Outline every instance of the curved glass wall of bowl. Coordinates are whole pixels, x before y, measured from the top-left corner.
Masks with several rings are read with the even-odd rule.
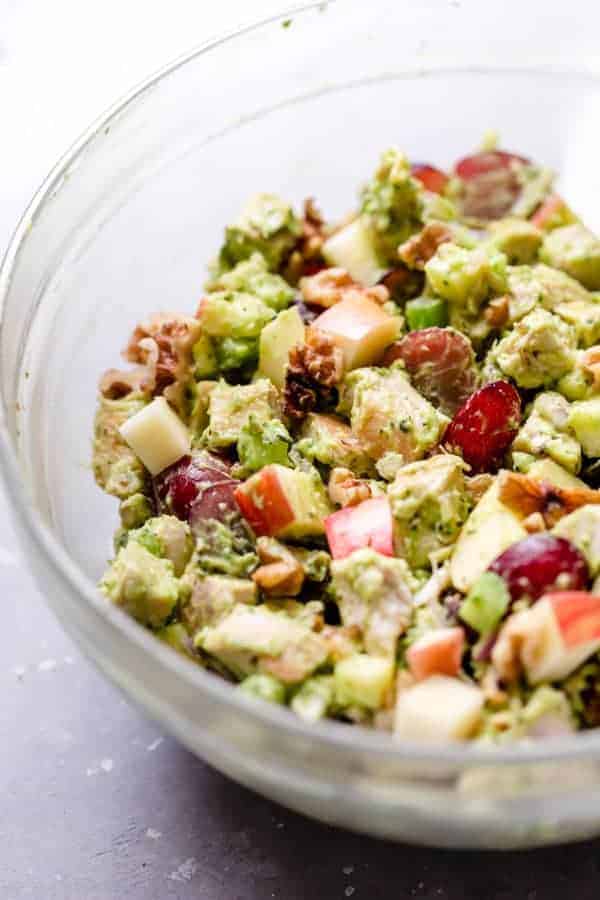
[[[594,65],[594,28],[568,43],[579,2],[558,15],[537,2],[496,7],[472,3],[427,2],[400,9],[398,3],[340,0],[277,20],[191,56],[153,80],[90,131],[42,189],[10,249],[0,277],[4,465],[23,525],[32,563],[42,573],[44,591],[59,617],[106,672],[192,748],[231,776],[305,812],[361,830],[438,844],[521,845],[580,836],[600,828],[600,737],[591,735],[515,752],[405,747],[382,735],[331,725],[308,729],[286,712],[249,702],[224,683],[187,664],[98,598],[93,586],[109,555],[117,505],[95,488],[90,467],[91,433],[98,373],[119,362],[119,352],[135,323],[157,309],[195,310],[208,263],[218,247],[224,225],[232,220],[248,195],[260,190],[276,191],[298,203],[314,195],[329,217],[341,215],[383,148],[397,143],[414,159],[446,164],[480,141],[484,130],[496,127],[507,147],[538,158],[563,173],[563,188],[592,226],[599,227],[600,174],[595,160],[600,84]],[[34,502],[27,507],[21,484]],[[15,451],[22,476],[13,467]]]

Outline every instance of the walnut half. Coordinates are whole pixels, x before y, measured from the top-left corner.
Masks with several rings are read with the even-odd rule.
[[[371,488],[367,481],[357,478],[351,470],[343,467],[334,467],[331,472],[328,484],[328,493],[329,497],[334,504],[344,507],[356,505],[366,500],[371,498],[372,494]]]

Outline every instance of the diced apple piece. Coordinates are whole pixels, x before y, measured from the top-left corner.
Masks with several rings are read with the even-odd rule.
[[[449,740],[462,740],[470,738],[479,724],[484,700],[483,692],[478,688],[461,680],[443,675],[434,675],[399,693],[396,705],[394,733],[397,739],[439,743]]]
[[[311,326],[330,335],[336,344],[343,352],[346,372],[364,366],[369,366],[381,360],[385,349],[395,340],[398,334],[399,319],[386,313],[379,304],[359,294],[355,294],[336,304],[317,317]]]
[[[330,510],[323,485],[306,472],[290,469],[277,463],[266,466],[237,488],[235,492],[235,498],[243,514],[257,535],[264,535],[296,539],[324,534],[324,520]]]
[[[519,516],[500,501],[498,497],[498,480],[496,479],[481,499],[465,523],[455,546],[451,561],[451,576],[454,587],[465,594],[493,561],[498,556],[513,543],[526,537],[527,533]]]
[[[323,244],[322,254],[327,263],[331,266],[337,266],[346,269],[354,280],[367,286],[373,286],[384,276],[385,270],[381,265],[375,251],[368,223],[364,219],[358,218],[351,223],[335,233]]]
[[[152,475],[156,475],[169,466],[190,452],[190,436],[186,426],[172,409],[164,397],[157,397],[149,404],[125,421],[119,430],[122,437]]]
[[[450,627],[437,629],[425,635],[414,642],[407,651],[406,657],[409,668],[414,677],[419,681],[437,673],[454,677],[459,673],[464,646],[464,630],[460,627]]]
[[[578,221],[577,217],[569,208],[561,197],[555,193],[550,193],[538,208],[531,218],[531,222],[539,228],[548,231],[554,228],[574,223]]]
[[[274,321],[266,325],[261,332],[259,344],[259,372],[268,378],[280,391],[284,386],[289,353],[293,347],[304,342],[305,326],[296,307],[292,307],[280,313]]]
[[[334,686],[336,703],[342,706],[357,706],[374,710],[378,709],[383,705],[385,697],[392,685],[394,669],[394,660],[381,657],[375,657],[364,654],[356,654],[342,660],[336,664],[334,672]]]
[[[556,487],[568,489],[573,488],[587,488],[587,484],[566,470],[561,466],[549,458],[543,458],[534,462],[527,470],[527,475],[534,480],[548,482]]]
[[[600,648],[600,597],[583,591],[569,591],[547,594],[532,607],[510,618],[506,623],[493,650],[492,659],[496,665],[502,664],[508,641],[519,648],[519,660],[531,684],[564,679]]]
[[[378,497],[361,502],[357,505],[343,508],[327,517],[324,524],[330,550],[334,559],[344,558],[356,550],[367,547],[387,556],[394,556],[393,535],[393,522],[388,497]]]

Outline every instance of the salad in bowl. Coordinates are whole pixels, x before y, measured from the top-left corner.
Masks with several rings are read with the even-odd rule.
[[[103,594],[180,653],[264,702],[284,704],[309,723],[327,717],[388,732],[397,740],[502,742],[540,739],[600,725],[600,240],[555,191],[553,172],[488,140],[482,149],[458,161],[450,172],[408,160],[397,148],[386,150],[344,221],[327,222],[311,198],[300,213],[278,195],[256,194],[229,227],[196,309],[153,313],[135,328],[123,353],[130,367],[103,373],[93,438],[96,482],[120,502],[113,557],[100,583]]]

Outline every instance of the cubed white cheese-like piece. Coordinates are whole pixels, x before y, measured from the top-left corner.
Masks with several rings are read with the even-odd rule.
[[[360,217],[332,235],[324,244],[322,248],[322,254],[328,264],[346,269],[353,279],[366,286],[373,286],[384,276],[385,270],[381,265],[375,251],[368,223]]]
[[[439,743],[450,740],[463,740],[472,736],[479,723],[484,700],[483,692],[479,688],[455,678],[442,675],[434,675],[400,692],[396,703],[394,733],[396,739]]]
[[[369,366],[380,361],[384,351],[397,337],[400,323],[399,319],[386,313],[377,302],[360,295],[354,295],[336,304],[317,317],[311,326],[330,335],[334,342],[343,352],[346,371],[365,366]]]
[[[164,397],[157,397],[153,401],[127,420],[119,429],[122,437],[152,475],[155,475],[190,452],[190,436],[186,426],[172,409]]]

